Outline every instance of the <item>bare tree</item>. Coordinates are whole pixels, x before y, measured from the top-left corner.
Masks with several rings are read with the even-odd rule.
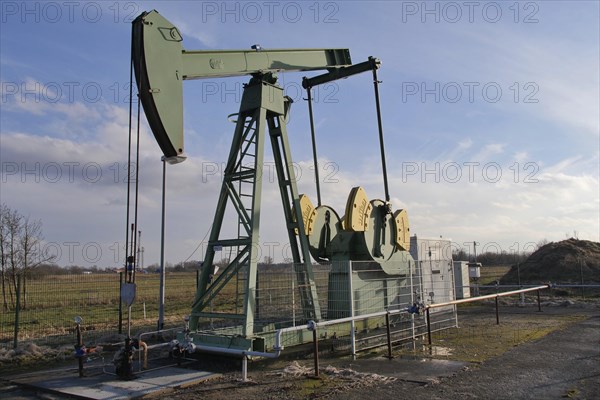
[[[9,210],[5,204],[1,204],[0,207],[0,278],[3,306],[4,310],[8,309],[7,296],[6,292],[7,288],[6,281],[9,255],[8,254],[8,224],[6,223]]]
[[[3,203],[0,207],[0,247],[2,290],[3,308],[14,307],[14,296],[17,292],[19,274],[23,280],[24,308],[26,304],[27,289],[26,282],[31,276],[34,269],[42,264],[52,262],[56,256],[43,253],[43,245],[42,224],[40,220],[32,220],[28,217],[22,216],[17,210],[13,210]]]
[[[44,254],[43,244],[42,225],[41,220],[31,220],[26,216],[22,221],[21,228],[21,234],[19,242],[19,262],[20,268],[23,278],[23,304],[26,308],[27,300],[27,279],[30,278],[35,268],[42,264],[54,261],[55,256],[50,254]]]
[[[546,238],[544,238],[540,240],[536,243],[536,250],[537,250],[542,247],[550,243],[550,241]]]
[[[273,258],[269,256],[265,256],[264,259],[264,264],[271,265],[275,262],[274,261]]]
[[[17,260],[19,256],[18,251],[18,245],[21,228],[21,221],[22,217],[16,211],[9,208],[5,203],[0,206],[0,244],[1,258],[2,280],[2,288],[3,306],[6,310],[14,306],[14,298],[13,296],[16,291],[17,282],[16,277],[18,266]]]

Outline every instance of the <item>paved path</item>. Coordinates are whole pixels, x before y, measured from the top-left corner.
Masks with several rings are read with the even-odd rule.
[[[489,360],[482,364],[458,373],[454,376],[442,379],[440,383],[425,386],[403,381],[397,381],[391,384],[345,392],[334,398],[347,400],[375,398],[378,400],[408,398],[412,400],[461,399],[600,399],[600,315],[596,314],[585,320],[554,332],[537,341],[518,346],[500,356]]]

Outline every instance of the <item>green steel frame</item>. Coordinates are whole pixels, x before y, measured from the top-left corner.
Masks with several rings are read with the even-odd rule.
[[[299,287],[303,288],[301,293],[303,308],[308,311],[304,318],[318,320],[321,316],[307,238],[305,234],[297,187],[287,135],[285,119],[286,102],[290,100],[283,97],[283,88],[268,82],[273,80],[271,75],[257,74],[245,87],[219,198],[190,320],[190,330],[197,330],[199,318],[213,318],[236,319],[241,322],[242,336],[253,337],[256,305],[256,291],[260,217],[263,174],[262,169],[267,126],[272,148],[289,239],[294,263],[304,263],[298,274]],[[245,276],[243,313],[222,313],[209,311],[210,303],[232,278],[241,273]],[[214,282],[210,283],[214,270],[215,248],[235,247],[237,255],[220,273]],[[238,215],[239,227],[237,237],[223,238],[221,234],[226,208],[229,203]],[[252,194],[242,192],[242,184],[251,185]]]
[[[178,29],[154,10],[143,13],[132,22],[132,62],[141,102],[153,133],[169,164],[185,161],[183,130],[183,81],[211,77],[252,76],[244,91],[207,249],[190,319],[190,330],[198,331],[200,318],[218,318],[236,320],[236,325],[242,328],[235,333],[251,340],[259,329],[255,326],[257,310],[256,288],[261,206],[263,156],[268,132],[273,152],[283,208],[293,262],[299,265],[297,277],[305,319],[318,320],[322,318],[313,274],[308,240],[305,231],[288,140],[285,120],[288,100],[284,97],[282,88],[276,85],[276,73],[280,71],[305,71],[328,70],[326,74],[303,83],[312,86],[380,67],[377,59],[353,66],[348,49],[261,49],[256,45],[253,50],[184,51],[182,44],[183,39]],[[212,310],[211,303],[234,277],[243,284],[243,306],[228,314]],[[229,248],[235,256],[213,280],[215,250]],[[233,209],[238,221],[237,233],[224,233],[223,224],[228,206]]]

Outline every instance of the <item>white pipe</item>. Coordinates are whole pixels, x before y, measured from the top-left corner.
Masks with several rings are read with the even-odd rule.
[[[307,325],[295,326],[280,329],[275,332],[275,341],[274,352],[262,352],[246,350],[225,348],[201,345],[197,345],[192,342],[187,343],[186,350],[190,353],[201,351],[219,354],[233,355],[242,356],[242,380],[247,382],[247,357],[261,357],[274,359],[279,357],[284,348],[280,341],[283,333],[293,332],[310,328],[308,323]],[[395,314],[408,311],[404,309],[390,310],[363,315],[356,317],[351,317],[334,320],[319,322],[312,321],[310,325],[314,330],[315,328],[347,322],[351,322],[358,319],[365,319],[379,316],[383,316],[387,314]]]
[[[138,335],[138,340],[141,340],[143,336],[144,336],[163,333],[173,331],[179,331],[182,329],[180,328],[172,328],[168,329],[162,329],[153,331],[143,332]]]
[[[220,354],[261,357],[270,358],[278,358],[285,347],[281,343],[282,334],[303,330],[309,330],[309,324],[305,325],[301,325],[284,328],[275,331],[275,344],[273,352],[263,352],[247,350],[235,349],[218,347],[201,345],[196,345],[190,342],[192,348],[185,350],[192,350],[189,352],[203,351]],[[355,320],[365,319],[392,314],[404,313],[408,311],[404,309],[397,309],[367,314],[355,317],[350,317],[339,319],[320,322],[315,322],[310,325],[316,328],[348,322]]]
[[[274,358],[278,358],[281,352],[281,349],[273,352],[262,352],[247,350],[236,349],[216,347],[210,346],[200,345],[196,345],[190,342],[190,346],[186,350],[191,353],[201,351],[219,354],[236,355],[244,357],[248,356],[257,357]]]
[[[179,328],[172,328],[170,329],[164,330],[160,330],[147,332],[143,332],[138,335],[138,342],[143,342],[141,337],[153,334],[158,334],[171,331],[177,331],[181,329]],[[147,350],[148,350],[161,347],[170,345],[170,341],[166,343],[160,343],[148,346],[147,345]],[[141,354],[142,350],[140,347],[138,350],[138,359],[142,360],[141,359]],[[140,362],[139,372],[143,371],[142,370],[142,366]],[[147,360],[147,355],[146,357],[146,362]]]
[[[351,334],[350,332],[351,340],[351,348],[352,358],[356,360],[356,344],[355,331],[356,331],[354,318],[355,314],[354,294],[353,289],[353,270],[352,261],[349,261],[348,266],[348,281],[350,297],[350,317],[352,318],[351,323]]]
[[[308,325],[294,326],[280,329],[275,332],[275,341],[274,352],[263,352],[235,349],[200,345],[196,345],[192,342],[189,342],[186,349],[190,354],[198,351],[203,351],[218,354],[235,355],[242,356],[242,381],[247,382],[247,357],[250,356],[269,358],[274,359],[279,357],[284,348],[281,342],[282,334],[301,330],[310,329]],[[388,310],[380,312],[363,315],[356,317],[351,317],[334,320],[319,322],[313,322],[311,325],[314,329],[330,325],[353,321],[359,319],[365,319],[379,316],[383,316],[387,314],[395,314],[408,311],[399,309],[397,310]],[[143,335],[153,333],[147,332],[139,335],[139,339]]]
[[[427,305],[428,310],[429,309],[451,305],[459,304],[489,299],[507,296],[522,293],[541,290],[550,288],[550,285],[543,285],[524,289],[511,291],[488,295],[472,297],[471,298],[461,299],[443,303],[438,303]]]
[[[243,382],[247,382],[248,381],[247,374],[247,358],[245,355],[242,359],[242,380]]]
[[[162,189],[162,203],[161,226],[161,234],[160,257],[160,275],[159,298],[159,308],[158,329],[162,329],[164,326],[164,317],[165,311],[164,307],[165,303],[165,212],[166,202],[165,198],[166,194],[166,158],[163,156],[161,160],[163,164]]]

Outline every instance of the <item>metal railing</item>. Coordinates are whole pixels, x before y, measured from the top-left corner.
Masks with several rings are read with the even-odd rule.
[[[528,288],[505,292],[457,300],[441,303],[430,304],[426,306],[426,315],[428,335],[428,344],[432,346],[432,340],[430,318],[430,309],[473,302],[491,299],[495,299],[496,323],[499,324],[499,307],[498,298],[528,292],[537,291],[537,295],[538,311],[541,311],[540,290],[551,288],[551,285],[547,284],[546,285],[536,286]]]

